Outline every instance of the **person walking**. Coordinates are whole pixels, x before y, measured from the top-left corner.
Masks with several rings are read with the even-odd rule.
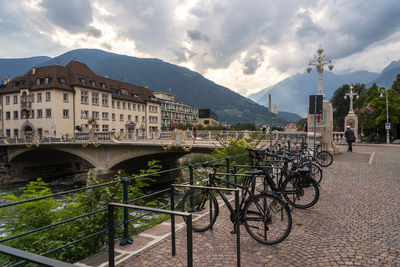
[[[348,148],[347,152],[352,152],[352,144],[355,140],[355,138],[354,131],[350,129],[350,126],[346,126],[345,136],[346,140],[346,141],[348,144]]]
[[[194,145],[196,140],[197,134],[197,130],[196,126],[193,125],[192,129],[193,143]]]

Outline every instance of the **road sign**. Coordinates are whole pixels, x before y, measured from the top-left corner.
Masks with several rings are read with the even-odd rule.
[[[385,123],[385,126],[386,130],[390,130],[391,128],[391,124],[389,123]]]

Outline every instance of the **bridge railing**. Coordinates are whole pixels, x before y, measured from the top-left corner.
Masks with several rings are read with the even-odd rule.
[[[333,139],[334,143],[346,143],[346,139],[344,133],[345,132],[333,132]]]
[[[86,192],[89,194],[93,194],[101,188],[110,187],[109,191],[114,191],[116,186],[122,186],[122,196],[118,197],[124,204],[128,204],[139,201],[145,201],[165,193],[169,195],[170,188],[161,190],[131,199],[129,197],[129,185],[133,183],[138,179],[147,177],[148,178],[163,174],[172,173],[178,180],[185,179],[185,184],[193,185],[201,180],[208,179],[208,174],[195,173],[195,169],[204,172],[201,162],[199,163],[172,169],[164,170],[154,173],[133,177],[124,177],[120,180],[99,184],[43,196],[14,202],[11,199],[8,203],[0,205],[0,210],[8,209],[2,214],[8,214],[9,209],[14,210],[20,205],[28,203],[36,203],[40,206],[39,201],[46,199],[57,199],[68,196],[70,198],[74,199],[75,194],[82,192]],[[11,241],[14,245],[17,239],[26,237],[44,231],[54,229],[56,227],[63,227],[67,224],[71,224],[79,225],[78,221],[84,219],[89,219],[97,214],[106,213],[108,202],[104,202],[104,207],[96,210],[92,210],[78,216],[66,218],[59,221],[48,224],[13,235],[6,233],[2,233],[0,244],[8,245]],[[72,247],[89,239],[101,236],[106,236],[108,229],[106,227],[72,239],[63,239],[56,241],[64,244],[47,251],[41,251],[39,255],[44,256],[52,255],[57,258],[61,254],[66,255],[65,249],[74,249]],[[129,225],[131,222],[136,221],[151,214],[151,212],[140,214],[130,214],[127,207],[123,212],[123,220],[114,225],[115,228],[123,227],[121,245],[131,244],[132,240]],[[225,162],[227,173],[230,173],[230,167],[233,160],[248,160],[247,154],[243,154],[235,156],[217,159],[210,162]],[[170,205],[169,201],[154,208],[163,209],[169,209]],[[24,264],[24,261],[20,262],[13,261],[5,264],[8,265],[18,266]],[[115,202],[115,199],[110,199],[109,202]],[[173,202],[179,203],[181,199]],[[231,179],[228,175],[225,179]],[[46,240],[42,240],[39,242],[46,242]],[[177,172],[181,172],[178,176]]]

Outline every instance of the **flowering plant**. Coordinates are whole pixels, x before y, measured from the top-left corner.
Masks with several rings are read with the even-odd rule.
[[[97,120],[95,118],[91,118],[88,120],[88,124],[92,125],[96,125],[97,124]]]

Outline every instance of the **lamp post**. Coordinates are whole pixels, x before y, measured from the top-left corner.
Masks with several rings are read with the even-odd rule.
[[[325,98],[324,91],[323,93],[322,78],[322,74],[324,69],[324,65],[329,64],[328,66],[329,70],[332,70],[334,66],[333,65],[331,59],[330,59],[325,56],[324,49],[320,46],[317,51],[317,55],[314,56],[314,59],[310,60],[308,64],[310,66],[307,68],[307,72],[310,73],[312,69],[312,66],[315,66],[317,68],[318,76],[318,88],[317,95],[323,95],[323,98]]]
[[[388,104],[388,92],[386,88],[382,87],[380,88],[378,88],[379,94],[380,92],[380,97],[383,97],[383,92],[385,92],[386,96],[386,123],[385,127],[387,132],[386,137],[386,144],[390,144],[390,126],[389,121]]]

